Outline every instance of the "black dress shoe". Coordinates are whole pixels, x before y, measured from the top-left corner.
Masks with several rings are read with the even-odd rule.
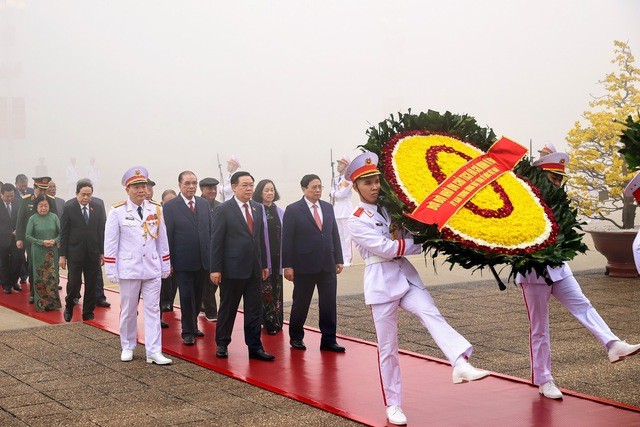
[[[204,332],[200,331],[201,330],[196,330],[195,335],[194,333],[195,337],[203,337],[205,336]]]
[[[34,298],[35,297],[31,296],[29,298],[29,304],[34,304]]]
[[[275,356],[270,354],[266,352],[262,349],[257,349],[259,350],[249,350],[249,358],[251,359],[255,359],[265,361],[273,361],[275,358]]]
[[[72,313],[72,308],[65,307],[64,312],[63,310],[63,315],[65,322],[70,322],[72,319],[73,311]]]
[[[166,322],[162,320],[161,321],[161,328],[165,329],[169,328],[169,324]]]
[[[101,300],[96,303],[96,306],[100,307],[107,308],[111,307],[111,303],[105,300]]]
[[[222,345],[218,345],[216,351],[216,357],[221,358],[226,358],[228,357],[228,353],[227,346]]]
[[[331,343],[333,344],[321,344],[320,349],[321,350],[325,351],[329,351],[343,353],[346,351],[345,347],[340,346],[336,343]]]
[[[290,343],[291,347],[298,350],[306,350],[306,347],[303,341],[301,340],[291,340]]]
[[[22,291],[22,287],[18,284],[17,283],[13,285],[13,290],[18,291],[18,292]]]
[[[82,319],[83,317],[83,321],[94,320],[95,318],[94,314],[93,313],[89,313],[89,314],[84,315],[83,313]]]
[[[10,288],[8,289],[4,288],[6,289],[3,289],[3,292],[6,294],[12,294],[12,290]]]
[[[195,344],[195,337],[193,336],[187,336],[183,338],[183,343],[188,346],[191,346]]]

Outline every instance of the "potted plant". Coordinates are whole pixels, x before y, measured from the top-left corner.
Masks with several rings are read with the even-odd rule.
[[[585,229],[592,235],[595,248],[607,258],[606,274],[617,277],[634,277],[638,275],[633,258],[631,246],[637,232],[633,229],[637,206],[632,198],[624,196],[623,190],[634,174],[633,170],[637,165],[630,168],[627,164],[624,151],[630,134],[634,130],[628,126],[634,122],[628,118],[625,123],[624,119],[640,109],[640,69],[634,66],[634,58],[628,45],[623,42],[615,41],[614,56],[612,62],[618,65],[618,71],[610,73],[599,84],[603,85],[606,91],[605,95],[593,98],[589,105],[591,109],[583,113],[583,118],[589,123],[585,125],[577,120],[567,137],[571,153],[569,192],[580,214],[608,225]]]

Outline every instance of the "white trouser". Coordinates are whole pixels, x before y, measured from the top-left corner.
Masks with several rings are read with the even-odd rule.
[[[551,360],[549,322],[549,299],[551,294],[604,345],[619,339],[611,330],[582,292],[580,286],[572,275],[551,285],[532,283],[522,283],[521,286],[530,323],[530,352],[532,371],[532,382],[537,386],[553,380],[551,372]]]
[[[470,357],[472,350],[472,346],[466,339],[451,327],[441,315],[434,302],[427,290],[411,284],[408,291],[401,299],[379,304],[372,304],[371,308],[376,330],[380,371],[382,383],[385,406],[402,404],[401,377],[398,350],[397,316],[398,306],[418,317],[451,364],[453,365],[460,356]]]
[[[343,254],[343,260],[345,264],[352,264],[352,240],[351,235],[347,227],[348,218],[336,218],[336,222],[338,227],[338,231],[340,236],[342,252]]]
[[[122,349],[126,349],[133,350],[137,343],[137,314],[139,298],[142,295],[145,329],[145,347],[147,355],[155,354],[162,351],[162,343],[160,319],[160,308],[159,303],[161,284],[161,280],[159,276],[158,278],[146,280],[136,280],[120,279],[119,283],[120,287],[120,337]]]

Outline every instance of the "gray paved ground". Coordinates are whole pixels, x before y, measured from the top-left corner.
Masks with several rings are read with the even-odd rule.
[[[172,367],[150,366],[141,361],[144,350],[139,345],[136,354],[138,363],[119,363],[119,341],[116,336],[81,323],[35,327],[0,332],[0,426],[44,426],[207,425],[343,425],[356,424],[342,418],[252,386],[175,358]],[[523,378],[529,378],[528,325],[520,291],[511,285],[502,293],[492,281],[434,286],[429,289],[440,309],[451,324],[475,345],[474,364],[483,368]],[[640,356],[615,365],[610,364],[602,347],[589,333],[556,302],[551,302],[552,355],[556,380],[559,386],[602,397],[640,406]],[[640,342],[638,319],[640,301],[640,279],[610,279],[599,271],[576,274],[584,291],[615,333],[630,342]],[[339,333],[374,341],[374,334],[369,309],[365,306],[361,295],[339,297]],[[441,358],[442,354],[415,318],[402,311],[399,319],[401,348]],[[310,326],[317,325],[317,308],[314,304],[308,320]],[[0,313],[0,321],[11,322],[11,315]]]

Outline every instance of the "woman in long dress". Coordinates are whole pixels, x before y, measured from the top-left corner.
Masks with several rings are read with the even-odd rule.
[[[281,246],[283,210],[273,203],[280,198],[272,180],[264,179],[258,183],[253,195],[253,200],[264,205],[263,217],[268,266],[270,273],[269,277],[261,283],[261,291],[263,306],[263,325],[268,335],[274,335],[282,330],[283,320],[283,281],[281,261]]]
[[[50,212],[50,202],[48,197],[43,194],[35,199],[37,215],[32,215],[27,224],[25,237],[31,244],[31,251],[29,255],[33,261],[34,295],[34,303],[37,311],[48,311],[62,308],[58,290],[59,283],[58,246],[61,228],[58,216]]]

